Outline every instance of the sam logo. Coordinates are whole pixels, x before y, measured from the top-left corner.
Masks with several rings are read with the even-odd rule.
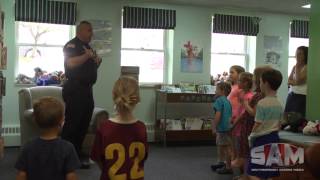
[[[304,149],[289,144],[279,143],[272,143],[270,144],[264,145],[256,147],[251,150],[251,163],[258,164],[258,165],[271,166],[286,167],[304,163]]]

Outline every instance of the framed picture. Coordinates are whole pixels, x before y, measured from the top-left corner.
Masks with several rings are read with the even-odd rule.
[[[5,93],[6,89],[5,87],[6,85],[6,78],[2,76],[4,75],[1,73],[0,74],[0,96],[5,96],[6,92]]]
[[[181,67],[180,65],[181,72],[190,73],[202,73],[203,71],[203,48],[199,48],[199,47],[192,44],[191,41],[189,41],[185,44],[184,44],[182,49],[181,50]]]
[[[7,67],[7,47],[4,47],[0,46],[2,47],[1,52],[1,60],[0,69],[6,69]]]
[[[4,32],[4,17],[5,15],[3,11],[1,11],[1,32]]]

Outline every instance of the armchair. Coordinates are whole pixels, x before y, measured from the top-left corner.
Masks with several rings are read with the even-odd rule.
[[[39,135],[39,130],[33,120],[32,113],[33,115],[33,110],[32,106],[35,101],[44,96],[49,96],[57,98],[63,102],[62,93],[62,88],[55,86],[39,86],[35,87],[21,89],[18,93],[19,95],[19,109],[20,123],[21,141],[21,145],[25,144],[25,143]],[[101,119],[105,119],[109,117],[108,112],[104,109],[96,107],[95,106],[92,116],[90,124],[88,130],[88,132],[85,138],[82,151],[89,153],[90,149],[98,122]]]

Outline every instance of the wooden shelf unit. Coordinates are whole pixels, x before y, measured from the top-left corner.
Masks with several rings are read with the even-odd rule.
[[[156,120],[155,135],[155,139],[157,142],[161,142],[166,146],[167,142],[208,142],[213,143],[215,138],[210,129],[194,130],[167,130],[167,119],[171,118],[174,119],[179,118],[194,117],[206,119],[209,118],[213,118],[213,112],[211,104],[214,102],[214,94],[185,93],[169,93],[156,90],[156,105],[155,116]],[[175,113],[170,112],[170,108],[174,105],[177,107],[183,106],[187,108],[184,112],[180,111],[175,111]],[[201,108],[205,112],[200,115],[195,115],[191,113],[198,110],[193,108],[201,105],[208,109]],[[161,126],[161,120],[159,119],[163,119],[163,123]]]

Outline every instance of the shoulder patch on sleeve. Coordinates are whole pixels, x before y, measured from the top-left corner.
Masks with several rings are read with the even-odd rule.
[[[70,43],[65,46],[68,48],[75,48],[75,44],[71,43]]]

